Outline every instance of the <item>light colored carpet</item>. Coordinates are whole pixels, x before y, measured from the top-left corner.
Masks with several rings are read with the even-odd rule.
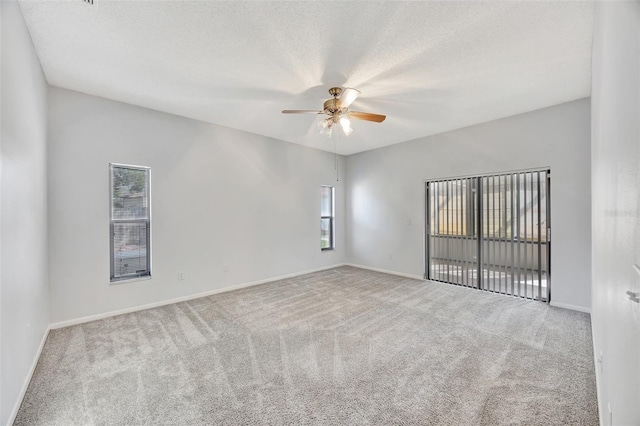
[[[598,424],[590,319],[588,315],[533,302],[439,283],[418,281],[349,267],[342,267],[245,289],[51,331],[15,424],[20,425],[266,424],[274,425],[335,424],[409,425],[414,424],[468,425],[531,424]]]

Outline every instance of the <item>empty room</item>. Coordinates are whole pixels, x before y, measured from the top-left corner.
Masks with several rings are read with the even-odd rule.
[[[0,425],[640,425],[640,1],[346,1],[2,0],[0,10]]]

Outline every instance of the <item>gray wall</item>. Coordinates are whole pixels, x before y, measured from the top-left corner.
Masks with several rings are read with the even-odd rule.
[[[15,411],[39,347],[49,322],[49,303],[47,257],[47,222],[46,147],[47,85],[18,5],[15,1],[1,1],[0,5],[1,17],[1,122],[0,157],[0,301],[0,424],[5,425]]]
[[[344,263],[344,189],[342,181],[336,182],[335,157],[330,153],[202,122],[57,88],[50,88],[49,96],[49,199],[51,319],[53,323],[162,301],[297,272]],[[109,286],[109,162],[151,166],[152,250],[152,279]],[[320,251],[320,188],[323,184],[336,186],[337,239],[335,251]],[[177,280],[178,271],[184,273],[185,280]]]
[[[354,155],[347,157],[347,196],[348,262],[419,276],[424,274],[423,244],[424,224],[424,179],[463,176],[550,166],[552,179],[551,201],[552,217],[552,304],[589,311],[591,305],[590,174],[590,103],[587,98],[564,104],[413,141]]]
[[[640,276],[632,267],[640,264],[640,4],[636,2],[598,2],[596,6],[593,59],[592,100],[592,172],[593,298],[592,323],[596,358],[602,353],[602,362],[596,364],[602,425],[640,425],[640,305],[630,300],[626,291],[640,292]]]

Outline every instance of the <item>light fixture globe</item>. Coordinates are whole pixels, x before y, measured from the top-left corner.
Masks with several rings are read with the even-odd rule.
[[[342,116],[339,120],[339,121],[346,136],[349,136],[352,132],[353,134],[353,130],[350,125],[351,123],[349,119],[345,116]]]

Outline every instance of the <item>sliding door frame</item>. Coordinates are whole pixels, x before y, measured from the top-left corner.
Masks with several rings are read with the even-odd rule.
[[[482,224],[484,219],[483,208],[483,192],[482,178],[505,176],[505,184],[509,181],[511,185],[511,195],[513,204],[513,183],[517,181],[518,195],[518,213],[520,199],[519,195],[520,187],[519,182],[520,174],[526,173],[537,174],[537,196],[538,240],[545,231],[546,244],[546,303],[550,303],[551,299],[551,183],[551,166],[526,169],[461,176],[431,178],[423,180],[424,200],[423,204],[424,214],[423,230],[424,264],[424,280],[430,280],[431,262],[431,253],[436,243],[431,236],[431,203],[433,198],[429,192],[437,189],[429,183],[446,181],[465,180],[469,185],[472,181],[475,189],[474,196],[467,198],[467,208],[476,209],[471,236],[477,231],[477,257],[476,281],[475,285],[469,285],[468,276],[465,284],[463,269],[462,285],[448,281],[455,285],[461,285],[466,287],[495,292],[495,289],[486,288],[483,267],[483,255],[484,251],[482,246],[484,241]],[[538,293],[536,298],[535,288],[532,289],[531,299],[541,300],[542,260],[542,241],[537,243],[538,267]],[[543,184],[545,188],[545,220],[546,230],[542,230],[540,220],[542,206],[540,202],[540,193]],[[519,230],[520,213],[514,214],[512,205],[511,212],[511,227],[513,235],[514,219],[517,220]],[[511,294],[515,297],[527,298],[525,288],[525,296],[519,289],[516,295],[512,277],[511,286]],[[508,284],[505,277],[505,293],[509,294]],[[533,188],[534,182],[531,178],[531,196],[533,200]],[[512,245],[511,263],[514,263],[513,243]],[[541,173],[546,172],[545,180],[541,180]],[[498,293],[503,293],[501,283]],[[505,256],[509,248],[505,247]],[[534,248],[532,245],[531,250],[533,255]]]

